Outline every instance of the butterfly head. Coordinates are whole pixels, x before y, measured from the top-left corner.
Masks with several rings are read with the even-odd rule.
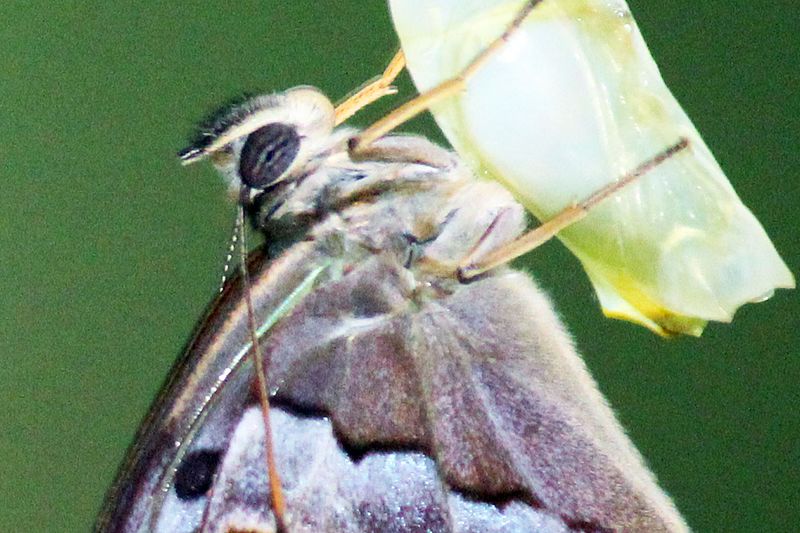
[[[178,156],[183,164],[190,164],[208,157],[234,188],[254,195],[288,179],[305,169],[312,160],[331,149],[331,135],[334,125],[334,105],[319,90],[308,86],[301,86],[282,93],[258,96],[230,105],[215,113],[199,127],[199,132],[191,146],[179,152]]]

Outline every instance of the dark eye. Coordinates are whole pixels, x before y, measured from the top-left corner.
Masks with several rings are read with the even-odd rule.
[[[244,184],[255,189],[263,189],[279,179],[290,166],[298,153],[300,142],[300,138],[293,126],[281,123],[273,123],[262,127],[249,135],[241,151],[239,173]]]
[[[220,459],[220,452],[212,450],[199,450],[191,453],[186,456],[177,470],[174,487],[178,498],[182,500],[194,500],[206,494],[210,488]]]

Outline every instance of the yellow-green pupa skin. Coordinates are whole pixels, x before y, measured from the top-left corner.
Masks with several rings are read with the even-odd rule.
[[[793,288],[795,280],[756,218],[741,201],[690,120],[665,85],[624,0],[543,0],[502,50],[469,83],[466,91],[437,105],[432,112],[450,142],[480,175],[501,181],[541,221],[617,179],[683,137],[689,140],[689,147],[595,209],[584,220],[559,233],[560,239],[581,261],[594,286],[606,315],[634,321],[662,334],[681,333],[699,336],[708,320],[729,322],[740,305],[768,298],[776,288]],[[479,52],[501,33],[525,2],[520,0],[390,0],[392,15],[412,77],[422,91],[458,73]]]

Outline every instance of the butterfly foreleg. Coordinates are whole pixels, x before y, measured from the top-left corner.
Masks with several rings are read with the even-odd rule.
[[[356,113],[365,107],[385,96],[394,94],[398,91],[392,84],[405,66],[405,58],[401,49],[393,57],[382,74],[376,78],[367,82],[336,107],[335,112],[335,125],[341,124]]]

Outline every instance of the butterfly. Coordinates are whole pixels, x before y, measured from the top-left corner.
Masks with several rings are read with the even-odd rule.
[[[266,233],[269,245],[249,259],[250,284],[261,344],[268,366],[275,455],[283,480],[289,531],[523,531],[527,528],[549,530],[682,530],[686,526],[618,424],[545,296],[528,276],[502,265],[470,280],[458,279],[456,258],[495,250],[525,231],[524,209],[498,184],[477,180],[455,155],[418,136],[389,136],[379,139],[359,158],[349,157],[348,146],[356,131],[334,127],[334,106],[316,89],[301,87],[281,94],[260,96],[228,111],[192,149],[195,154],[239,128],[253,131],[228,143],[211,157],[225,176],[244,191],[241,200],[254,224]],[[274,531],[264,456],[264,426],[253,385],[247,312],[239,277],[229,282],[208,313],[138,436],[97,527],[98,531]]]
[[[212,304],[138,434],[96,524],[96,531],[614,531],[619,530],[684,531],[686,524],[616,420],[546,297],[528,275],[501,264],[471,269],[522,237],[527,223],[524,209],[501,184],[478,180],[455,154],[418,136],[385,136],[359,146],[357,130],[336,126],[343,119],[329,99],[313,87],[300,87],[281,93],[256,97],[218,112],[182,157],[188,162],[208,156],[238,194],[243,218],[265,235],[265,245],[247,258],[242,275],[229,281]],[[268,375],[269,407],[255,383]],[[259,372],[255,349],[263,351],[264,370]]]

